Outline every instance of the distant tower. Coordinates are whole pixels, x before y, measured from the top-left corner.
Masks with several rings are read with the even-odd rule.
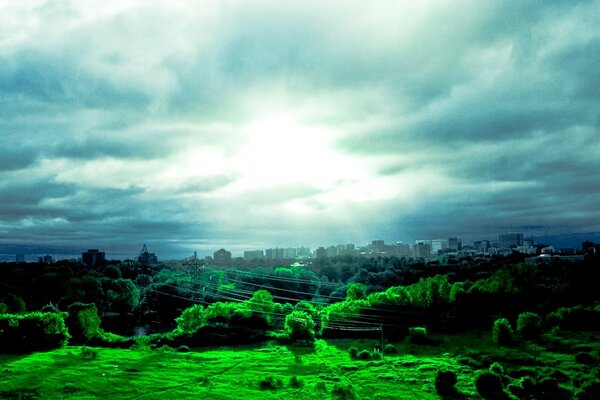
[[[138,262],[144,266],[146,267],[153,264],[157,264],[157,258],[155,254],[156,253],[149,253],[145,243],[138,257]]]

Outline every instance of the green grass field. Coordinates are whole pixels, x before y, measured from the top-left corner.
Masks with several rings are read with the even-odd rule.
[[[548,346],[522,346],[509,349],[493,347],[488,336],[462,335],[445,337],[439,346],[416,346],[404,342],[396,344],[398,355],[386,355],[384,360],[362,361],[349,359],[348,348],[371,349],[377,340],[347,340],[317,341],[315,349],[267,343],[255,346],[193,349],[189,352],[177,352],[169,348],[151,350],[144,348],[125,350],[118,349],[69,347],[53,351],[20,356],[0,355],[0,399],[220,399],[326,399],[330,398],[383,399],[438,399],[434,385],[435,373],[443,368],[456,372],[459,378],[456,387],[464,399],[477,398],[474,381],[477,371],[495,360],[505,367],[507,379],[516,380],[519,375],[529,373],[549,374],[558,369],[568,377],[560,386],[575,391],[576,378],[593,379],[598,373],[597,367],[580,365],[574,361],[574,352],[583,349],[597,354],[599,345],[588,343],[588,336],[574,337],[560,341],[564,348],[560,353],[548,350]],[[336,392],[335,386],[349,388],[352,394]],[[295,375],[300,384],[291,385],[289,380]],[[273,388],[260,389],[260,381]]]

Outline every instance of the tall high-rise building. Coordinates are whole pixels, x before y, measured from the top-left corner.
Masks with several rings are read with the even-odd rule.
[[[19,263],[24,263],[25,261],[25,255],[23,254],[16,254],[16,262]]]
[[[513,249],[524,245],[524,238],[523,234],[517,233],[508,233],[504,234],[499,234],[499,249]]]

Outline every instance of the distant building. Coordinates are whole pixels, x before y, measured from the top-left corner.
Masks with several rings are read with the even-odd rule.
[[[326,257],[334,257],[338,255],[338,250],[336,246],[329,246],[326,250]]]
[[[404,257],[408,258],[413,256],[413,253],[410,245],[399,242],[395,243],[397,244],[391,245],[389,247],[389,255],[399,257]]]
[[[524,245],[524,238],[523,234],[517,233],[508,233],[504,234],[499,234],[499,249],[515,249],[519,247]]]
[[[25,261],[25,255],[23,254],[16,254],[16,262],[19,263],[24,263]]]
[[[50,255],[46,255],[38,258],[38,263],[49,264],[53,264],[54,262],[54,258]]]
[[[414,253],[415,257],[420,258],[427,258],[431,256],[431,247],[429,244],[425,243],[416,243],[414,246]]]
[[[454,251],[458,251],[462,249],[462,239],[458,237],[452,237],[448,239],[448,248]]]
[[[435,240],[431,240],[431,248],[432,254],[438,254],[438,251],[448,248],[448,241],[444,239],[433,239]]]
[[[224,250],[226,249],[221,249],[213,253],[214,263],[215,265],[220,266],[224,266],[231,265],[232,258],[231,253],[231,252]]]
[[[263,250],[256,250],[252,251],[244,251],[244,255],[243,258],[248,261],[258,259],[262,259],[264,258],[264,254]]]
[[[315,250],[315,258],[319,259],[326,258],[326,251],[324,247],[320,247]]]
[[[297,249],[297,257],[302,258],[310,258],[312,254],[310,248],[306,247],[301,247]]]
[[[82,253],[82,261],[85,265],[89,267],[93,267],[99,264],[104,263],[105,259],[105,253],[101,252],[97,249],[90,249]]]

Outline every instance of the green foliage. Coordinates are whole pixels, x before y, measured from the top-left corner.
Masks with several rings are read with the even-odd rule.
[[[328,327],[330,323],[334,324],[340,320],[351,320],[352,318],[356,318],[360,316],[360,312],[362,308],[367,308],[369,305],[366,300],[352,300],[354,301],[345,300],[345,301],[334,303],[324,308],[320,313],[321,321],[321,329],[322,331]]]
[[[46,350],[65,346],[70,336],[65,323],[66,313],[56,313],[33,312],[25,314],[0,314],[0,351],[17,353],[42,350]]]
[[[8,313],[8,305],[6,303],[0,302],[0,314],[3,314]]]
[[[132,280],[119,278],[111,281],[110,288],[107,292],[107,296],[109,304],[110,310],[115,312],[128,313],[132,312],[139,302],[139,289],[137,288]]]
[[[206,311],[203,305],[197,304],[184,310],[180,316],[181,317],[176,318],[178,329],[185,333],[192,333],[196,332],[199,328],[205,324],[206,320]]]
[[[348,350],[349,357],[352,359],[357,359],[358,353],[358,349],[355,347],[350,347]]]
[[[99,333],[101,321],[98,315],[98,311],[95,304],[73,303],[68,308],[68,317],[66,321],[70,334],[71,333],[74,342],[85,342],[96,336]]]
[[[349,283],[347,289],[346,300],[352,301],[353,300],[363,300],[367,298],[367,286],[361,283]]]
[[[513,343],[513,331],[510,322],[505,318],[500,318],[495,321],[493,325],[492,332],[493,341],[497,344],[501,346],[507,346]]]
[[[435,380],[435,385],[437,393],[441,396],[450,396],[456,394],[455,386],[457,382],[456,374],[452,371],[442,370],[437,373]]]
[[[350,400],[356,398],[355,392],[353,388],[350,384],[340,382],[336,382],[333,387],[331,393],[334,398],[340,400]]]
[[[527,340],[531,340],[536,339],[540,337],[542,333],[542,319],[538,314],[530,312],[524,312],[519,315],[517,319],[517,331],[523,338]]]
[[[312,316],[316,316],[316,310],[313,304],[309,302],[305,301],[300,301],[295,305],[294,309],[297,311],[302,311]]]
[[[82,358],[88,360],[92,360],[97,358],[97,351],[94,349],[90,348],[86,346],[82,346],[80,352]]]
[[[234,317],[247,318],[252,315],[252,310],[247,303],[216,302],[206,307],[205,314],[205,321],[208,323],[218,322],[227,323]]]
[[[503,388],[501,378],[497,375],[493,373],[485,371],[479,374],[475,380],[475,384],[477,392],[485,399],[493,399],[500,398],[503,394]]]
[[[304,381],[300,379],[296,376],[295,375],[291,377],[289,381],[289,387],[294,388],[300,388],[304,386]]]
[[[356,359],[363,360],[371,360],[372,358],[372,353],[367,350],[363,350],[359,352],[358,353],[356,357],[358,358]]]
[[[259,381],[258,385],[260,390],[275,390],[282,387],[283,383],[281,379],[279,378],[275,378],[271,376],[267,376]]]
[[[285,303],[282,307],[282,310],[283,314],[287,315],[292,313],[294,311],[294,307],[293,305],[289,303]]]
[[[294,311],[285,317],[284,329],[288,338],[295,340],[303,339],[305,340],[314,341],[315,337],[315,323],[310,315],[303,311]]]
[[[372,293],[367,298],[370,305],[374,307],[381,306],[421,307],[439,306],[444,304],[448,304],[455,300],[452,294],[454,285],[462,285],[458,283],[454,284],[449,284],[447,275],[437,275],[430,278],[423,278],[417,283],[407,286],[397,286],[389,288],[383,293]],[[453,290],[455,295],[457,290]]]
[[[398,352],[398,351],[394,345],[390,344],[386,344],[384,348],[384,354],[397,354]]]
[[[490,365],[489,370],[492,373],[499,376],[500,377],[504,376],[505,370],[504,372],[504,368],[500,363],[496,362],[495,362]]]
[[[412,344],[431,344],[435,341],[431,338],[430,338],[426,327],[409,327],[409,342]]]

